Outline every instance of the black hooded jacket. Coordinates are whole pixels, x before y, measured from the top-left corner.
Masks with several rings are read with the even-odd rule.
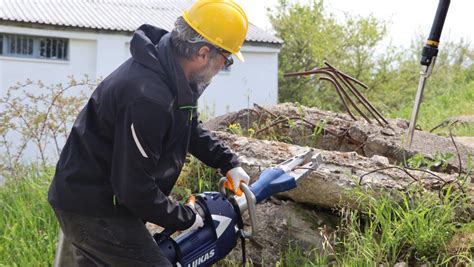
[[[170,193],[182,168],[187,151],[209,166],[220,169],[223,174],[238,164],[236,156],[200,124],[196,110],[198,94],[196,86],[188,83],[182,69],[177,63],[173,54],[170,34],[164,30],[148,25],[142,25],[134,34],[130,46],[132,57],[113,72],[98,86],[76,120],[60,156],[55,175],[49,190],[48,200],[55,209],[94,216],[114,216],[133,215],[166,228],[181,230],[190,227],[194,221],[195,215],[189,207],[175,203],[167,197]]]

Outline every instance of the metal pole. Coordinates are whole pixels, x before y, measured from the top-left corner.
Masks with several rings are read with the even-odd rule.
[[[418,87],[411,116],[410,122],[405,142],[405,149],[410,149],[411,147],[418,114],[423,95],[424,87],[427,79],[431,74],[437,57],[439,41],[446,17],[448,9],[450,4],[450,0],[440,0],[428,40],[422,51],[422,56],[420,62],[423,69],[421,73]]]

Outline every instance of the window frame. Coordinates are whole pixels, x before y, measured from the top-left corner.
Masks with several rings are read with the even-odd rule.
[[[6,33],[0,32],[0,44],[2,47],[0,50],[0,56],[19,58],[24,58],[45,60],[58,61],[62,62],[69,61],[70,49],[70,39],[57,37],[43,36],[37,36],[24,34]],[[50,40],[49,57],[47,56],[48,48],[45,48],[44,57],[42,54],[42,45],[41,41],[44,41],[46,47],[48,40]],[[15,52],[12,52],[12,42],[15,42]],[[26,48],[27,53],[23,54],[25,47],[24,41],[27,41]],[[53,43],[56,43],[55,48],[53,48]],[[32,42],[30,46],[30,39],[32,39]],[[60,53],[58,48],[62,48]],[[31,49],[31,54],[27,52]],[[61,53],[61,57],[57,56]]]

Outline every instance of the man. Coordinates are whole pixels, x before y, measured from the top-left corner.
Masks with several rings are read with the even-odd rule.
[[[187,151],[211,167],[217,168],[228,177],[228,187],[237,192],[241,182],[248,183],[249,177],[239,165],[235,155],[204,128],[198,120],[196,109],[197,100],[213,77],[223,68],[233,63],[232,54],[243,60],[239,51],[244,41],[249,24],[244,11],[231,0],[199,0],[176,21],[175,28],[171,33],[149,25],[143,25],[134,33],[130,46],[132,57],[107,77],[96,89],[75,122],[57,165],[56,173],[50,188],[48,199],[55,211],[65,236],[72,242],[75,258],[80,266],[170,266],[170,262],[165,258],[143,224],[146,220],[168,229],[179,230],[193,230],[203,226],[203,220],[195,210],[193,204],[182,205],[174,202],[168,198],[183,165]]]

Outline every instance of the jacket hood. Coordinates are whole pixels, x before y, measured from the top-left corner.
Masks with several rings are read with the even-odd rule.
[[[130,44],[130,51],[133,59],[139,63],[151,69],[167,81],[177,99],[177,103],[179,107],[186,106],[194,106],[196,105],[199,94],[196,86],[189,84],[180,65],[176,62],[172,47],[170,34],[168,31],[146,24],[144,24],[135,31]]]

